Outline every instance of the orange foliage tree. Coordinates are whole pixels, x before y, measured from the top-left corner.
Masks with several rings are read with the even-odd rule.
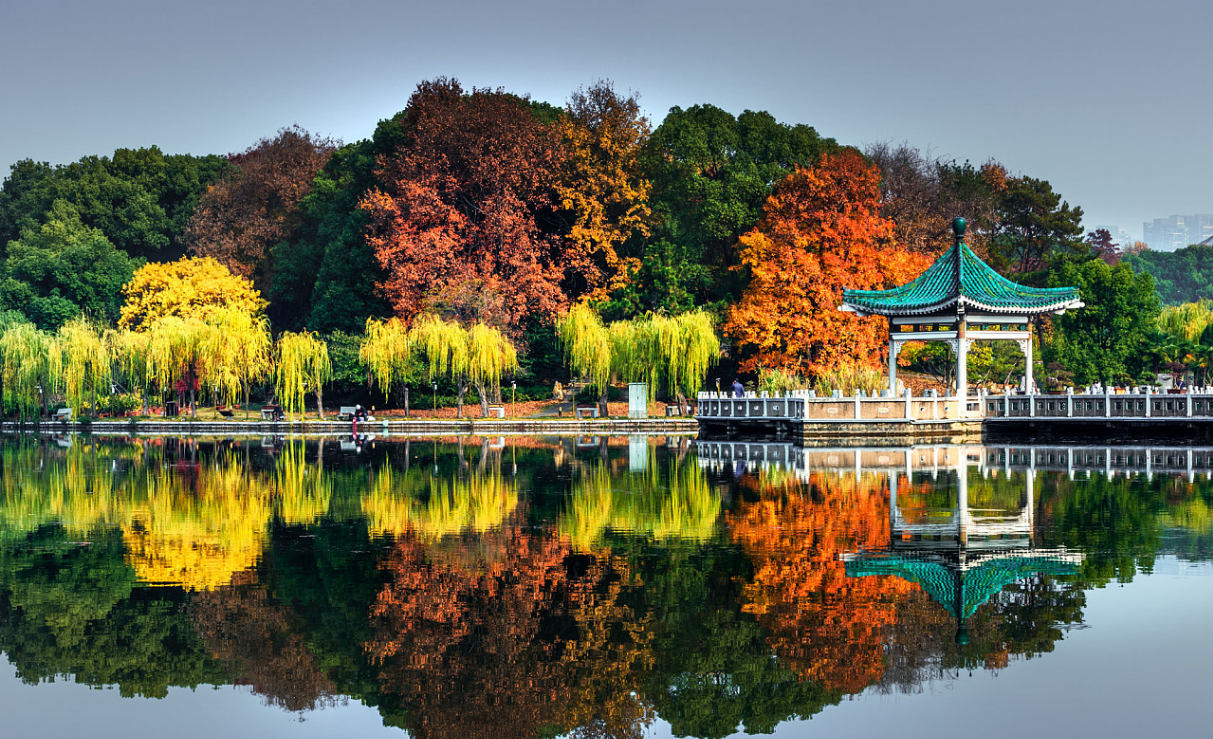
[[[618,249],[633,235],[648,236],[650,212],[648,199],[652,184],[641,173],[640,154],[649,137],[650,129],[635,96],[623,97],[616,93],[609,82],[602,81],[586,89],[578,90],[572,95],[559,124],[565,151],[564,176],[557,188],[562,217],[568,220],[569,239],[594,261],[595,268],[585,271],[586,284],[582,286],[592,300],[598,300],[625,283],[628,277],[639,265],[638,259],[621,255]]]
[[[557,207],[556,188],[561,179],[564,153],[557,125],[540,120],[526,100],[500,91],[476,90],[467,95],[455,80],[440,80],[420,83],[401,122],[405,135],[393,154],[379,158],[377,176],[383,187],[371,190],[359,203],[369,218],[367,237],[387,275],[382,287],[398,316],[409,319],[429,305],[464,293],[492,303],[495,315],[475,318],[516,330],[528,316],[551,317],[569,304],[562,283],[595,268],[588,257],[575,249],[553,224]]]
[[[930,264],[925,256],[910,253],[894,245],[894,223],[880,215],[880,171],[851,149],[835,154],[824,154],[816,167],[798,168],[778,186],[765,205],[763,220],[740,239],[739,266],[751,275],[741,300],[731,309],[724,329],[742,350],[750,353],[742,365],[748,372],[764,366],[812,376],[839,364],[879,367],[884,351],[885,319],[878,317],[861,318],[839,311],[843,289],[883,289],[911,280]]]
[[[807,490],[794,480],[769,485],[759,478],[759,500],[745,504],[728,520],[733,536],[754,562],[755,574],[745,590],[745,611],[755,615],[767,633],[772,649],[798,673],[829,688],[855,693],[882,679],[885,631],[896,622],[898,605],[918,587],[896,577],[848,577],[839,555],[888,545],[890,536],[888,492],[884,477],[840,477],[815,473]]]

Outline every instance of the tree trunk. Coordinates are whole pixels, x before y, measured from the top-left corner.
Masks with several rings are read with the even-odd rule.
[[[190,366],[187,378],[188,382],[189,400],[190,414],[191,418],[196,418],[196,398],[195,394],[196,376],[196,369],[192,364]]]
[[[324,420],[323,396],[322,385],[318,384],[316,392],[318,413],[318,420]]]
[[[486,390],[482,382],[476,382],[475,386],[479,396],[479,400],[481,408],[481,417],[484,418],[488,417],[488,411],[489,399],[487,395]]]
[[[464,418],[463,411],[463,407],[465,395],[468,388],[468,384],[466,380],[462,378],[456,381],[457,391],[457,418],[462,419]]]
[[[410,417],[410,409],[409,405],[410,401],[409,396],[409,389],[407,386],[403,388],[403,401],[402,405],[405,418]]]
[[[689,415],[689,404],[685,396],[680,389],[676,389],[676,399],[680,415],[685,416]]]
[[[608,404],[608,396],[610,387],[608,383],[603,389],[599,397],[598,402],[599,413],[600,417],[605,418],[609,415]]]

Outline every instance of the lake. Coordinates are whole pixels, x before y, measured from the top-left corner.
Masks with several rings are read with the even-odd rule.
[[[703,441],[677,436],[329,439],[251,438],[101,438],[68,435],[7,438],[0,447],[0,702],[5,737],[280,736],[519,738],[775,735],[814,737],[1088,736],[1199,735],[1208,730],[1209,671],[1213,661],[1213,448],[1168,445],[829,447]]]

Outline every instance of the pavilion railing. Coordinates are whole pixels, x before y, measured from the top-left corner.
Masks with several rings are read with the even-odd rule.
[[[976,391],[962,400],[955,396],[934,394],[931,390],[919,397],[909,393],[899,397],[890,394],[846,396],[836,393],[828,397],[818,396],[812,391],[794,391],[785,395],[773,395],[763,392],[747,392],[744,397],[734,397],[726,393],[702,392],[698,393],[696,418],[707,422],[870,423],[893,422],[941,422],[961,420],[1056,419],[1146,419],[1213,418],[1213,387],[1191,388],[1179,393],[1145,387],[1124,389],[1095,387],[1062,393],[989,393],[983,390]]]

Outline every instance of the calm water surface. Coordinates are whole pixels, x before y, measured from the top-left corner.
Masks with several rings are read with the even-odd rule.
[[[957,446],[803,449],[787,445],[702,442],[677,437],[331,440],[32,437],[0,445],[0,710],[4,737],[133,736],[556,737],[724,736],[775,732],[779,736],[1095,736],[1206,735],[1213,660],[1213,448]]]

